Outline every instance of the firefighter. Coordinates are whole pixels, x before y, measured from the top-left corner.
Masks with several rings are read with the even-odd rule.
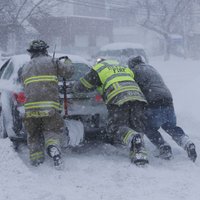
[[[136,127],[142,127],[138,125],[135,125],[141,122],[143,114],[143,104],[147,104],[143,94],[137,84],[134,80],[134,75],[132,71],[126,66],[120,65],[119,61],[113,60],[106,60],[101,58],[97,60],[97,62],[88,73],[72,86],[72,92],[88,92],[96,89],[100,92],[107,107],[108,111],[108,116],[107,133],[113,136],[113,141],[122,143],[126,145],[130,148],[130,158],[131,162],[137,165],[144,165],[148,163],[147,154],[144,145],[142,129],[136,129]]]
[[[27,141],[29,149],[30,157],[30,161],[32,165],[37,166],[44,162],[45,156],[45,148],[48,155],[53,159],[54,165],[57,169],[64,165],[61,158],[60,137],[63,131],[64,126],[64,122],[61,113],[61,106],[59,102],[58,77],[70,78],[74,71],[72,64],[70,59],[66,59],[64,63],[62,63],[57,59],[51,57],[48,54],[47,48],[49,47],[44,41],[40,40],[35,40],[30,43],[30,47],[26,50],[30,53],[31,59],[28,63],[24,65],[20,71],[19,78],[23,84],[26,97],[24,122],[25,128],[27,131]]]
[[[172,151],[170,146],[164,140],[162,136],[158,130],[161,128],[171,136],[173,140],[187,152],[189,158],[194,162],[196,161],[197,155],[194,143],[190,140],[189,136],[185,133],[181,127],[177,126],[176,115],[174,110],[173,99],[172,95],[170,91],[164,82],[161,76],[155,68],[147,64],[145,64],[141,56],[137,56],[135,57],[131,57],[128,61],[128,66],[132,69],[136,76],[135,80],[140,87],[148,102],[145,110],[146,120],[146,129],[145,133],[152,143],[159,149],[161,158],[168,159],[172,157]]]

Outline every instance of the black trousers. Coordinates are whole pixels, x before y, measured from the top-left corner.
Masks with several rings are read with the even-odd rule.
[[[115,143],[123,143],[124,136],[130,131],[137,133],[138,132],[143,133],[145,128],[143,123],[144,119],[144,104],[143,102],[135,101],[129,101],[131,102],[127,102],[122,105],[118,106],[119,105],[107,105],[108,113],[107,133],[111,140]]]

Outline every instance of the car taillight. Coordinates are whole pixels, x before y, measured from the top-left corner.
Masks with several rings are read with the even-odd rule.
[[[98,102],[102,102],[103,100],[101,95],[97,94],[95,97],[95,101]]]
[[[15,98],[17,102],[22,104],[26,102],[26,98],[24,92],[20,92],[18,93],[14,93]]]

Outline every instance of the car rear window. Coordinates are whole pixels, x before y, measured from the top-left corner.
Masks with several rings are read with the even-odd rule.
[[[83,76],[90,70],[89,66],[83,63],[73,63],[75,70],[73,76],[68,80],[70,80],[74,81],[75,79],[75,81],[78,80]]]
[[[109,50],[107,51],[100,51],[98,54],[98,56],[112,56],[110,57],[115,56],[113,57],[117,56],[120,56],[122,52],[122,50],[110,50],[112,51]]]
[[[114,50],[100,51],[99,54],[101,56],[119,56],[123,55],[128,57],[134,55],[138,55],[143,54],[141,55],[145,54],[144,51],[145,50],[139,49],[135,49],[127,48],[129,49]]]
[[[110,57],[112,58],[119,57],[123,56],[128,58],[133,56],[137,56],[139,55],[143,57],[146,63],[147,61],[148,63],[147,58],[145,52],[143,49],[138,48],[132,49],[134,48],[128,48],[126,49],[111,50],[101,51],[97,54],[97,57]]]
[[[12,62],[8,62],[8,63],[5,68],[5,69],[2,73],[2,74],[1,78],[4,79],[8,80],[11,76],[14,70],[14,66]]]
[[[0,71],[0,79],[7,66],[10,60],[11,59],[8,60],[1,66]]]

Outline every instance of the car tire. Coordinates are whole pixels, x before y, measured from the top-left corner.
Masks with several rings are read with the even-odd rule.
[[[0,118],[0,138],[4,138],[8,137],[7,134],[5,127],[5,119],[2,112],[1,111]]]
[[[20,134],[21,129],[22,131],[22,120],[20,116],[20,114],[16,107],[13,103],[12,101],[11,106],[12,110],[13,122],[13,129],[16,134],[17,135],[19,136]]]
[[[10,137],[15,137],[16,135],[16,134],[13,129],[13,122],[12,107],[13,103],[12,94],[9,92],[4,92],[1,94],[2,104],[2,113],[4,125],[7,135],[10,139]]]
[[[18,141],[16,142],[20,141],[22,142],[26,141],[26,136],[24,132],[22,131],[21,131],[23,127],[22,124],[22,119],[19,114],[19,112],[15,104],[15,100],[11,92],[4,92],[1,94],[2,104],[2,112],[4,115],[3,119],[4,125],[4,129],[5,127],[7,137],[9,137],[13,142]]]

